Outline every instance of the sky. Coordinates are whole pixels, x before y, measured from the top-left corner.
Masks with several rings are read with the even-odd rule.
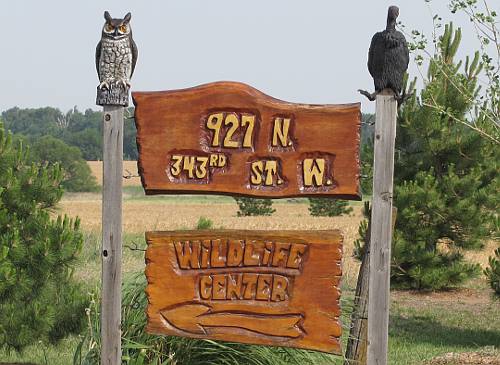
[[[446,7],[447,0],[433,0],[429,4],[422,0],[387,1],[383,0],[251,0],[146,0],[95,0],[79,1],[57,0],[1,0],[0,21],[0,111],[16,106],[32,108],[50,106],[66,111],[76,106],[82,111],[88,108],[99,109],[95,104],[95,92],[98,82],[95,66],[95,49],[104,23],[103,12],[108,9],[113,17],[123,17],[129,10],[132,14],[131,26],[139,51],[139,57],[132,83],[132,90],[141,91],[179,89],[214,81],[227,80],[244,82],[276,98],[292,102],[317,103],[346,103],[362,101],[363,112],[373,112],[374,104],[365,100],[356,91],[360,88],[372,90],[373,83],[366,66],[368,47],[373,34],[385,28],[387,9],[390,4],[400,6],[400,20],[405,24],[407,30],[420,29],[430,34],[432,30],[432,15],[438,13],[467,29],[472,29],[463,15],[452,15]],[[477,48],[474,34],[465,32],[462,47],[464,54]],[[409,70],[411,75],[419,75],[413,63]]]

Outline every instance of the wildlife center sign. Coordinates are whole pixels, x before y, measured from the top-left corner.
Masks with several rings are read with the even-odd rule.
[[[139,156],[138,166],[146,194],[181,193],[215,193],[276,198],[282,197],[327,196],[360,200],[359,177],[360,104],[330,105],[313,105],[288,103],[270,97],[244,84],[231,82],[219,82],[189,89],[159,92],[133,92]]]
[[[359,177],[360,104],[332,105],[314,105],[289,103],[272,98],[247,85],[233,82],[219,82],[183,90],[133,93],[139,155],[138,167],[146,194],[181,193],[209,193],[276,198],[288,197],[326,196],[360,200]],[[339,297],[340,292],[342,237],[339,231],[272,231],[203,230],[199,231],[147,232],[146,272],[148,302],[148,332],[154,333],[279,346],[297,347],[341,354],[340,339],[341,334]]]
[[[147,331],[153,333],[270,345],[305,348],[341,354],[340,339],[341,334],[339,296],[339,283],[341,276],[342,237],[338,231],[224,231],[211,231],[147,232],[146,236],[148,247],[146,256],[148,285],[146,290],[149,301]]]

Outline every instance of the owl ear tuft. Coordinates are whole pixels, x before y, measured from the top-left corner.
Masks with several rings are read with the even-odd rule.
[[[131,13],[129,12],[125,15],[124,20],[124,22],[127,23],[129,23],[131,19]]]
[[[107,22],[109,22],[113,19],[112,18],[108,11],[105,11],[104,13],[104,17]]]

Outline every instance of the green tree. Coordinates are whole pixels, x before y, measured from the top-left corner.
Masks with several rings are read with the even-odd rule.
[[[81,247],[83,239],[79,227],[79,221],[60,217],[51,219],[50,210],[60,200],[63,191],[60,185],[62,178],[62,171],[58,164],[46,166],[29,162],[28,152],[23,148],[21,143],[13,145],[11,135],[6,132],[0,123],[0,348],[19,350],[38,341],[56,341],[71,333],[78,333],[83,326],[85,302],[79,287],[71,278],[72,266]]]
[[[70,146],[58,139],[51,136],[45,136],[34,141],[31,146],[31,155],[33,160],[45,164],[53,164],[57,163],[62,167],[63,173],[63,177],[62,186],[65,190],[74,192],[91,191],[96,191],[98,188],[96,180],[86,162],[82,157],[80,150],[76,147]]]
[[[309,211],[312,216],[326,216],[330,217],[343,215],[348,214],[354,209],[350,207],[348,201],[329,198],[309,198]]]
[[[6,128],[14,133],[27,137],[28,141],[32,142],[41,137],[48,135],[60,139],[70,146],[78,147],[82,153],[82,157],[86,160],[102,160],[102,112],[89,109],[82,113],[75,107],[67,112],[63,113],[57,109],[49,107],[34,109],[22,109],[15,107],[3,112],[2,116],[5,122]],[[127,111],[127,117],[124,123],[124,159],[136,160],[138,156],[136,144],[136,132],[133,115],[134,109],[130,107]]]
[[[495,250],[494,255],[489,257],[489,266],[484,270],[484,274],[485,274],[491,287],[494,291],[495,295],[500,298],[500,247]]]
[[[272,207],[272,199],[259,199],[247,197],[234,197],[235,200],[239,208],[237,215],[238,217],[243,216],[270,216],[276,211]]]
[[[398,208],[393,253],[392,281],[394,285],[419,289],[440,289],[456,285],[479,273],[479,267],[464,261],[462,249],[481,248],[484,239],[489,236],[493,221],[493,214],[498,208],[498,180],[497,163],[500,151],[490,139],[484,138],[467,124],[473,125],[478,121],[467,119],[479,95],[478,78],[482,66],[478,52],[472,59],[467,58],[465,64],[455,62],[454,58],[460,43],[461,31],[450,24],[446,26],[443,34],[438,41],[436,53],[430,60],[428,71],[428,79],[420,95],[409,100],[400,111],[396,144],[394,205]]]

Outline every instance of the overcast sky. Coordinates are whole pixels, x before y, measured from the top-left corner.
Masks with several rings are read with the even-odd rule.
[[[171,0],[99,0],[77,1],[57,0],[17,0],[3,2],[0,12],[0,111],[14,106],[25,107],[55,106],[65,111],[76,105],[81,110],[88,108],[99,109],[95,104],[95,89],[98,82],[94,62],[95,47],[100,38],[104,10],[109,10],[112,16],[121,17],[131,10],[133,35],[139,49],[139,59],[131,85],[134,90],[162,90],[183,88],[220,80],[229,80],[245,82],[276,98],[294,102],[321,103],[341,103],[362,101],[364,112],[373,112],[374,106],[361,98],[355,91],[359,88],[372,89],[372,82],[366,67],[367,51],[372,34],[385,28],[387,7],[394,4],[400,7],[400,19],[410,30],[415,28],[432,31],[432,14],[439,13],[471,29],[465,16],[452,16],[447,9],[445,0],[435,0],[428,6],[424,0],[387,1],[383,0]],[[464,34],[462,52],[471,52],[476,48],[474,34]],[[413,66],[410,71],[414,76],[417,71]]]

